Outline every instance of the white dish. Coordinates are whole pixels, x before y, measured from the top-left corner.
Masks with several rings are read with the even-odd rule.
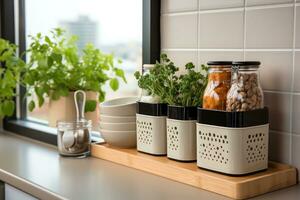
[[[136,131],[112,131],[108,130],[100,129],[100,132],[105,141],[110,145],[123,148],[131,148],[136,147]]]
[[[108,123],[100,121],[99,125],[100,129],[115,131],[136,131],[136,122],[124,123]]]
[[[100,124],[101,122],[112,123],[121,123],[136,122],[136,117],[135,115],[129,116],[113,116],[100,114]]]
[[[118,98],[107,101],[100,104],[100,114],[103,114],[113,116],[132,116],[136,114],[136,102],[138,99],[138,97],[126,97],[122,98]]]

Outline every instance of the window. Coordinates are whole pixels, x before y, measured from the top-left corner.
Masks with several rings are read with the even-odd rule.
[[[28,43],[26,35],[40,32],[45,33],[52,28],[61,26],[71,33],[78,35],[81,39],[78,44],[81,48],[87,42],[92,42],[105,52],[113,52],[124,61],[121,67],[125,70],[129,84],[121,86],[120,90],[115,93],[111,92],[107,95],[107,99],[119,96],[128,96],[137,94],[137,86],[133,76],[133,72],[144,63],[153,63],[159,58],[160,52],[160,0],[132,0],[128,1],[118,0],[46,0],[42,1],[38,0],[0,0],[0,36],[11,41],[18,44],[21,51],[25,50]],[[17,110],[13,117],[5,118],[4,123],[4,129],[31,138],[52,144],[56,144],[56,138],[55,131],[44,124],[47,122],[47,106],[33,113],[27,112],[26,102],[22,100],[27,88],[20,87],[19,96],[16,100]]]
[[[34,35],[40,32],[46,34],[52,29],[56,27],[61,27],[66,30],[69,34],[76,34],[79,38],[77,43],[80,51],[88,43],[92,43],[98,48],[107,53],[113,53],[116,58],[121,58],[123,62],[119,67],[125,71],[128,83],[126,84],[122,82],[118,91],[116,92],[111,91],[108,86],[105,87],[107,91],[106,99],[125,96],[134,96],[138,93],[136,81],[133,74],[142,64],[142,0],[136,0],[125,1],[121,0],[42,0],[25,0],[25,27],[26,35]],[[27,119],[47,123],[48,101],[41,108],[37,108],[32,112],[27,111]],[[26,46],[30,45],[30,41],[26,40]]]

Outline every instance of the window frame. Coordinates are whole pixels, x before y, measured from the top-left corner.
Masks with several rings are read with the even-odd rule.
[[[12,117],[6,117],[3,121],[3,126],[4,130],[47,143],[53,145],[57,145],[57,136],[54,130],[46,125],[30,121],[26,119],[27,114],[26,99],[23,98],[26,91],[26,88],[19,86],[19,94],[20,98],[15,98],[16,106],[19,110],[21,112],[17,114],[17,108]],[[142,9],[143,9],[142,20],[143,24],[142,37],[142,63],[153,63],[160,58],[160,52],[161,48],[160,41],[160,14],[161,0],[143,0],[143,4]],[[16,32],[15,23],[18,22],[18,41],[20,52],[22,52],[26,49],[25,20],[25,0],[0,0],[0,37],[8,40],[11,42],[16,43]],[[15,14],[15,2],[18,2],[18,13]],[[19,19],[14,19],[16,15]]]

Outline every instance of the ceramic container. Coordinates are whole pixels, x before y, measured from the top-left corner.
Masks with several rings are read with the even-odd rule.
[[[195,107],[171,106],[168,106],[167,130],[167,157],[175,160],[182,161],[196,161],[196,128],[197,108]]]
[[[100,129],[116,131],[135,131],[136,129],[136,124],[135,122],[119,123],[113,123],[101,122],[101,120],[99,124],[100,128]]]
[[[137,102],[136,127],[137,125],[137,150],[142,152],[151,154],[156,155],[167,155],[166,127],[167,104],[151,103]]]
[[[136,97],[125,97],[123,98],[118,98],[110,100],[107,101],[100,104],[100,114],[104,115],[117,116],[134,116],[136,113],[136,102],[138,98]]]
[[[125,123],[136,122],[136,117],[135,115],[131,116],[113,116],[100,114],[100,122],[111,123]]]
[[[197,137],[197,164],[199,167],[232,175],[241,175],[267,169],[268,165],[268,141],[269,135],[268,112],[267,108],[257,110],[242,112],[224,112],[226,111],[209,110],[198,108]]]
[[[115,131],[100,129],[100,133],[103,137],[107,144],[117,147],[124,148],[132,148],[136,147],[136,131]]]

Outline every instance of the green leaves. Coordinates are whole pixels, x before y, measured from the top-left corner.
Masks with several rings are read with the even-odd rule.
[[[1,106],[1,111],[4,116],[12,116],[14,112],[15,106],[15,104],[13,100],[6,100],[0,104]]]
[[[61,63],[62,61],[62,55],[57,53],[52,53],[50,58],[53,58],[51,59],[57,63]]]
[[[115,91],[119,88],[119,82],[117,78],[113,78],[109,81],[111,82],[109,83],[111,88]]]
[[[52,42],[48,36],[45,36],[45,41],[50,45],[52,45]]]
[[[116,68],[114,69],[116,76],[117,76],[121,78],[122,78],[122,79],[126,84],[127,82],[127,81],[125,77],[124,71],[120,69]]]
[[[31,100],[28,105],[28,109],[31,113],[34,109],[35,107],[35,102],[32,100]]]
[[[103,102],[105,99],[105,93],[102,89],[100,92],[99,90],[99,95],[98,100],[99,102]]]
[[[174,64],[167,56],[166,54],[161,54],[161,62],[156,62],[155,66],[146,74],[142,75],[138,72],[135,73],[135,76],[138,81],[138,84],[140,88],[147,90],[150,95],[156,96],[160,97],[160,98],[163,103],[167,103],[171,105],[188,106],[200,106],[202,103],[202,98],[204,90],[206,86],[207,80],[207,67],[202,66],[202,72],[196,72],[195,67],[193,63],[187,63],[185,67],[186,73],[177,77],[176,73],[178,69]]]
[[[175,82],[177,78],[175,74],[178,70],[178,69],[174,64],[174,63],[169,60],[165,54],[161,54],[161,61],[159,62],[157,61],[154,67],[150,69],[148,73],[142,75],[138,72],[135,73],[135,76],[138,80],[138,84],[140,88],[147,90],[150,95],[161,97],[160,98],[163,103],[175,104],[174,99],[176,91],[176,85],[173,83]]]
[[[105,97],[105,93],[102,88],[108,80],[112,90],[115,91],[119,88],[119,82],[120,80],[126,83],[125,72],[121,69],[116,67],[114,63],[119,63],[119,60],[115,59],[112,54],[105,54],[91,44],[87,44],[81,53],[78,51],[77,42],[77,36],[72,36],[68,37],[64,30],[57,28],[52,30],[50,35],[44,35],[40,33],[34,36],[30,36],[31,42],[27,51],[30,55],[29,61],[26,67],[26,71],[24,75],[23,84],[26,85],[33,90],[37,97],[38,105],[41,106],[44,104],[44,98],[49,97],[53,100],[57,100],[68,95],[70,91],[82,90],[87,91],[99,92],[99,102],[104,101]],[[91,101],[86,110],[91,111],[96,108]],[[29,105],[32,111],[36,104],[30,103]]]
[[[17,45],[12,44],[5,40],[0,38],[0,118],[13,115],[15,108],[14,98],[16,95],[15,91],[16,87],[20,82],[19,81],[24,70],[25,64],[18,56],[16,52]]]
[[[85,106],[85,112],[92,112],[96,110],[97,102],[94,100],[87,100]]]
[[[198,72],[194,71],[195,67],[193,63],[188,63],[184,66],[187,72],[179,77],[178,84],[178,100],[179,98],[181,104],[184,105],[194,106],[198,106],[202,105],[203,94],[207,83],[207,70],[204,69],[204,71]]]
[[[140,79],[141,75],[139,71],[136,71],[134,74],[134,75],[137,80]]]
[[[44,92],[43,88],[40,87],[36,87],[35,90],[36,95],[37,95],[39,107],[41,107],[43,105],[44,101],[44,97],[43,96]]]
[[[68,88],[62,87],[57,88],[56,90],[52,90],[51,93],[52,93],[51,95],[51,99],[54,100],[59,100],[61,96],[62,97],[65,97],[69,95],[69,91]]]

